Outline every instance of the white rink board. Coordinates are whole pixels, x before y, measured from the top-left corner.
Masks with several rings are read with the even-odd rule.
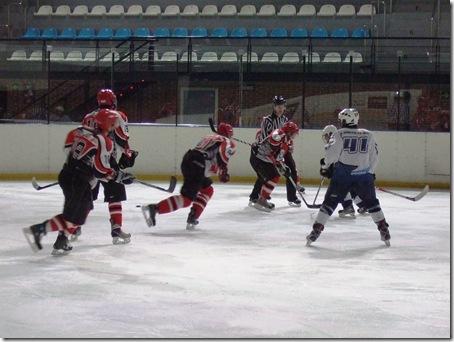
[[[28,182],[0,182],[0,214],[2,218],[3,241],[0,245],[0,336],[21,338],[40,337],[120,338],[149,337],[211,337],[368,338],[375,337],[448,338],[450,333],[450,230],[449,192],[432,191],[420,201],[414,203],[388,194],[378,193],[393,236],[390,249],[384,246],[370,217],[342,220],[335,213],[314,247],[305,248],[305,235],[309,233],[315,212],[302,208],[291,208],[286,205],[284,187],[278,186],[272,196],[277,208],[271,215],[246,206],[251,185],[215,185],[215,193],[202,217],[198,230],[190,233],[184,229],[188,209],[158,217],[158,227],[148,229],[136,204],[154,202],[164,198],[166,194],[135,184],[128,187],[128,202],[124,202],[124,228],[133,234],[131,244],[123,246],[112,246],[106,204],[98,200],[72,253],[64,257],[49,256],[56,234],[49,233],[44,239],[44,250],[37,254],[32,253],[21,232],[21,227],[39,222],[59,212],[62,206],[62,194],[58,187],[35,192]],[[316,188],[308,188],[307,199],[312,201]],[[402,194],[415,194],[410,189]]]
[[[450,180],[450,133],[392,132],[375,132],[380,151],[380,161],[376,172],[378,180],[408,183],[417,182],[425,183],[436,182],[448,184]],[[0,155],[0,174],[41,173],[59,173],[64,160],[62,148],[66,133],[76,125],[58,124],[45,125],[41,124],[2,124],[0,128],[0,144],[7,147]],[[209,127],[177,127],[146,125],[130,125],[131,147],[137,149],[140,153],[132,172],[155,175],[160,174],[168,175],[180,173],[179,167],[183,154],[197,143],[202,136],[210,133]],[[296,140],[294,158],[305,179],[319,179],[319,161],[323,154],[323,148],[320,130],[302,130]],[[255,176],[249,163],[250,149],[248,145],[238,144],[238,151],[231,161],[229,168],[232,176]],[[235,136],[246,141],[253,141],[256,129],[234,128]]]

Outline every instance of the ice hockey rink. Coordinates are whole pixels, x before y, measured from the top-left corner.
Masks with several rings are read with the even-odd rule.
[[[150,203],[163,199],[168,194],[135,184],[128,187],[128,202],[124,202],[124,229],[133,234],[130,245],[112,246],[106,204],[98,200],[71,254],[59,258],[50,255],[56,235],[51,233],[44,237],[44,249],[34,255],[22,234],[21,228],[44,220],[61,211],[63,199],[59,186],[36,192],[29,182],[2,182],[0,186],[0,212],[2,220],[2,243],[0,247],[0,336],[21,338],[36,337],[126,338],[145,337],[212,337],[365,338],[450,338],[450,195],[448,191],[433,190],[416,203],[383,192],[378,193],[392,236],[390,249],[385,247],[370,217],[360,215],[355,219],[339,219],[336,212],[313,247],[305,247],[305,237],[310,231],[316,210],[287,207],[284,187],[279,186],[272,196],[277,209],[271,213],[260,212],[247,206],[250,185],[215,185],[215,193],[202,217],[197,231],[185,231],[188,209],[157,217],[157,227],[147,228],[138,204]],[[307,201],[313,200],[317,187],[307,188]],[[404,194],[415,194],[418,190],[395,190]]]

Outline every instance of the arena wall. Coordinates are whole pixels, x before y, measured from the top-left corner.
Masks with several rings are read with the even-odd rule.
[[[417,186],[428,183],[434,187],[448,188],[450,183],[450,133],[436,133],[379,131],[374,133],[379,146],[380,162],[376,172],[379,183],[400,186]],[[67,132],[77,125],[61,124],[2,124],[0,128],[0,143],[3,149],[0,159],[0,177],[5,180],[12,179],[29,179],[33,175],[54,180],[65,159],[62,147]],[[209,127],[184,127],[145,125],[130,125],[131,146],[140,153],[132,172],[147,178],[157,178],[169,175],[180,174],[179,167],[183,154],[190,148],[195,145],[202,136],[209,133]],[[298,169],[302,172],[304,183],[319,183],[319,161],[323,154],[323,149],[320,130],[302,130],[295,142],[295,151],[294,155]],[[230,171],[233,181],[250,181],[254,174],[249,164],[250,151],[248,145],[238,144],[237,154],[233,158],[230,165]],[[251,142],[257,130],[248,128],[235,128],[235,137]]]

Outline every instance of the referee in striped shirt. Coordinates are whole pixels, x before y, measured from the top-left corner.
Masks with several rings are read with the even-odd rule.
[[[273,130],[280,128],[289,120],[287,116],[283,115],[286,109],[286,99],[282,96],[278,95],[273,97],[273,114],[264,117],[261,124],[260,133],[256,138],[256,143],[260,144],[265,139],[270,135]],[[290,206],[301,206],[301,202],[296,195],[296,190],[291,182],[288,180],[286,181],[287,197]],[[293,180],[297,185],[297,172],[295,162],[292,155],[292,147],[289,152],[286,154],[284,159],[285,163],[290,169]],[[257,178],[252,192],[250,195],[250,204],[255,203],[258,199],[260,190],[264,182],[259,178]]]

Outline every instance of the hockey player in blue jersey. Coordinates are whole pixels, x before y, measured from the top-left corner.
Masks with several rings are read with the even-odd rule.
[[[350,190],[354,191],[363,201],[364,206],[370,214],[380,233],[381,239],[386,245],[390,247],[390,235],[386,221],[375,193],[374,171],[378,162],[378,149],[373,134],[365,129],[358,128],[359,114],[355,108],[345,108],[337,115],[342,127],[335,132],[329,142],[325,147],[325,157],[321,162],[321,168],[320,172],[322,176],[332,176],[321,208],[318,213],[311,232],[307,237],[307,247],[314,243],[323,231],[326,223],[338,205],[345,197]]]

